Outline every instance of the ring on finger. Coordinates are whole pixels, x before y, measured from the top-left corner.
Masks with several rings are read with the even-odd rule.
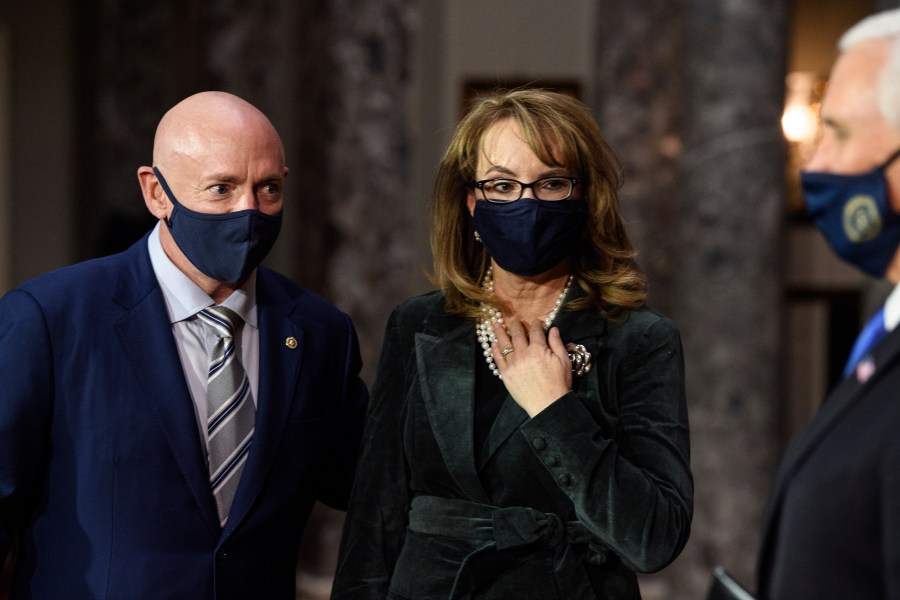
[[[507,355],[513,352],[514,352],[514,348],[510,346],[507,346],[502,350],[501,355],[505,357]]]

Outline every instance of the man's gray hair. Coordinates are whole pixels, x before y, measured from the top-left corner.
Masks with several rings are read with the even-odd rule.
[[[838,47],[841,52],[845,51],[859,43],[875,39],[894,39],[891,55],[880,74],[876,92],[879,109],[886,120],[895,128],[900,130],[900,8],[874,14],[862,20],[845,32],[838,42]]]

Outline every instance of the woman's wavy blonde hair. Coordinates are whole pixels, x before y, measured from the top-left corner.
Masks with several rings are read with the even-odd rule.
[[[615,318],[625,311],[641,306],[646,298],[646,279],[635,259],[635,254],[619,212],[617,195],[622,179],[620,163],[602,138],[599,128],[585,105],[571,96],[540,89],[520,89],[511,91],[499,91],[478,100],[458,125],[440,164],[433,190],[431,244],[434,261],[433,281],[445,294],[447,312],[476,319],[480,313],[477,303],[490,300],[480,284],[490,261],[483,246],[475,240],[472,219],[467,208],[466,199],[476,177],[476,170],[483,135],[495,123],[512,117],[521,125],[528,144],[542,162],[550,166],[570,169],[573,175],[581,178],[587,218],[574,258],[575,279],[585,294],[565,304],[572,309],[596,308],[605,316]]]

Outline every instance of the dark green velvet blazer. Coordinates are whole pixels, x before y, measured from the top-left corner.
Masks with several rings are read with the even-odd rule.
[[[445,314],[443,296],[434,291],[405,302],[391,314],[374,385],[362,455],[344,533],[333,595],[333,599],[443,599],[452,598],[564,598],[640,598],[635,572],[653,572],[667,565],[678,555],[688,539],[692,513],[693,484],[689,463],[689,438],[680,337],[672,322],[647,309],[634,310],[621,322],[608,321],[593,311],[562,311],[555,320],[565,342],[583,343],[592,354],[593,371],[574,381],[572,390],[532,419],[508,396],[479,455],[475,455],[473,437],[475,370],[479,357],[473,321]]]

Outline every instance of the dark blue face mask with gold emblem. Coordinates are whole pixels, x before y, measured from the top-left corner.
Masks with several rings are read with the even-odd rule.
[[[891,209],[884,170],[900,156],[899,149],[882,164],[865,173],[850,175],[816,172],[801,172],[801,182],[807,211],[837,254],[846,261],[875,277],[883,277],[900,244],[900,215]]]

